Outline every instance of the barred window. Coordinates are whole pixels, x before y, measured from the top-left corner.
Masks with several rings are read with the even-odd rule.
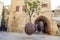
[[[19,6],[16,6],[16,12],[19,12]]]

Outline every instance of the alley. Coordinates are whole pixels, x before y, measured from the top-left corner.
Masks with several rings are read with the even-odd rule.
[[[34,34],[29,36],[24,33],[17,33],[5,32],[0,32],[0,40],[60,40],[60,36],[56,36],[46,35],[38,34]]]

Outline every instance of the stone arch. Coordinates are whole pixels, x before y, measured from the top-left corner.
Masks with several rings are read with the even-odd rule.
[[[39,21],[43,21],[44,23],[44,32],[48,34],[51,34],[49,32],[50,22],[48,18],[44,16],[39,16],[35,21],[34,23],[35,25],[38,24]]]

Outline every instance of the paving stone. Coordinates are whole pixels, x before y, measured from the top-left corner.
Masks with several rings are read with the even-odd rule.
[[[60,40],[60,36],[55,36],[47,35],[43,34],[45,35],[41,34],[37,34],[29,35],[31,36],[24,34],[26,33],[17,33],[5,32],[0,32],[0,40]]]

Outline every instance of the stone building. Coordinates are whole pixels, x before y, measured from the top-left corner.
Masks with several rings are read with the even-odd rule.
[[[0,25],[1,27],[1,22],[2,18],[3,8],[4,4],[1,2],[0,3]]]
[[[59,6],[53,11],[55,12],[54,15],[56,17],[60,17],[60,6]]]
[[[55,19],[57,21],[57,25],[60,25],[60,6],[58,6],[54,11],[53,9],[54,13],[53,11],[54,17],[54,21]]]
[[[2,19],[4,19],[4,23],[6,24],[4,24],[6,28],[8,25],[9,13],[9,6],[4,6],[4,11],[3,9],[4,13],[3,14],[4,18]]]
[[[60,29],[60,6],[59,6],[54,10],[53,14],[54,12],[54,19],[57,23],[57,24]]]
[[[29,16],[27,12],[26,14],[23,10],[23,7],[25,3],[26,0],[12,0],[11,5],[9,17],[8,27],[8,31],[11,32],[24,32],[24,30],[25,24],[29,22]],[[46,33],[53,35],[55,35],[57,33],[58,29],[56,22],[57,21],[53,21],[52,19],[52,15],[53,15],[51,11],[51,0],[39,0],[40,2],[40,7],[41,9],[39,13],[40,14],[36,13],[33,14],[31,19],[33,24],[35,24],[41,20],[43,20],[44,21],[46,25],[43,27],[47,27],[45,29]],[[37,1],[35,0],[28,0],[31,1]]]
[[[5,10],[6,10],[3,3],[1,1],[0,3],[0,31],[6,31],[7,26],[6,28],[5,23],[5,19],[4,21],[5,17],[6,16],[4,16],[6,12]]]

